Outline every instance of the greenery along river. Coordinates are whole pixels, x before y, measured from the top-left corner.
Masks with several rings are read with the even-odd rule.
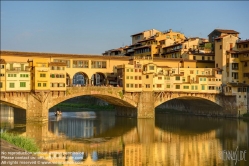
[[[53,111],[49,115],[49,121],[44,123],[26,123],[20,120],[23,116],[12,109],[1,109],[1,131],[6,131],[10,133],[16,133],[23,136],[35,139],[36,142],[41,152],[46,152],[48,160],[65,163],[75,161],[79,162],[83,165],[103,165],[132,166],[143,165],[154,166],[158,165],[169,166],[173,165],[190,166],[195,166],[204,165],[208,166],[219,165],[235,165],[245,166],[249,165],[249,139],[248,135],[249,131],[249,123],[243,120],[233,119],[204,117],[188,115],[170,114],[165,114],[157,113],[155,120],[118,117],[115,117],[115,111],[88,111],[77,109],[77,112],[63,112],[62,116],[57,117],[53,115]],[[235,156],[230,156],[231,152]]]

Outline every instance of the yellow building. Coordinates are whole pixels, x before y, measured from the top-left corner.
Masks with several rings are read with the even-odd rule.
[[[131,35],[132,39],[132,45],[140,41],[148,38],[154,36],[157,32],[161,32],[155,29],[150,29],[152,30],[148,30],[141,32]]]
[[[241,77],[239,78],[240,82],[242,82],[248,84],[249,84],[249,40],[240,40],[239,42],[238,40],[236,44],[237,48],[237,52],[234,54],[238,56],[241,63],[240,66],[242,67],[238,70],[241,72]]]
[[[27,62],[15,62],[11,61],[13,62],[7,62],[6,65],[6,91],[30,91],[30,85],[31,87],[30,80],[30,69]]]
[[[238,39],[239,38],[232,35],[225,35],[215,39],[215,67],[217,68],[221,68],[223,71],[222,83],[227,84],[225,83],[231,82],[235,82],[239,81],[239,71],[238,73],[239,65],[239,60],[237,56],[231,56],[233,55],[229,52],[236,49],[236,42]]]
[[[50,72],[49,61],[46,59],[40,59],[36,58],[38,59],[28,60],[30,68],[31,68],[31,81],[32,83],[31,90],[36,91],[49,91],[50,89]]]
[[[0,91],[5,91],[6,89],[6,84],[5,80],[6,74],[6,63],[4,59],[0,59]]]
[[[185,67],[192,63],[184,60],[180,63],[178,63],[178,67],[169,67],[171,63],[168,63],[168,66],[160,66],[156,64],[152,59],[138,59],[140,60],[134,58],[128,65],[118,66],[119,69],[123,69],[123,74],[118,78],[122,78],[122,84],[125,91],[130,92],[153,91],[172,91],[191,92],[216,93],[221,93],[222,88],[221,87],[222,82],[221,81],[222,73],[220,69],[214,68],[196,68],[190,67],[187,68]]]
[[[66,84],[66,73],[65,69],[67,65],[66,63],[60,62],[51,62],[49,63],[50,71],[50,90],[55,91],[66,91],[66,86],[69,86],[67,85]]]

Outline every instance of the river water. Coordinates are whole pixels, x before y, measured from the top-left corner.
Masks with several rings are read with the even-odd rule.
[[[48,160],[66,165],[73,165],[77,164],[85,166],[95,165],[96,166],[201,166],[230,165],[249,166],[249,122],[244,120],[220,118],[215,118],[185,115],[171,114],[156,114],[155,120],[147,119],[140,119],[120,117],[115,117],[115,112],[111,111],[93,111],[75,110],[75,112],[63,112],[62,116],[57,117],[52,113],[49,114],[49,121],[42,123],[26,123],[21,120],[20,110],[19,112],[10,107],[1,106],[1,131],[12,132],[35,139],[40,148],[40,154]]]

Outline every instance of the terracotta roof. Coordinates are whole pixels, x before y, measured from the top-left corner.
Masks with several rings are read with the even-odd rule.
[[[227,85],[229,85],[233,87],[248,87],[249,85],[248,84],[240,83],[227,83]]]
[[[141,46],[133,49],[136,50],[134,49],[146,48],[146,47],[149,48],[152,46],[150,45],[144,45],[146,46]]]
[[[218,71],[223,71],[223,69],[217,68],[213,68],[213,70]]]
[[[6,61],[4,59],[0,59],[0,64],[6,64]]]
[[[233,30],[221,29],[216,29],[214,30],[218,31],[222,33],[235,34],[239,34],[239,32]]]
[[[175,44],[164,47],[162,48],[168,48],[173,47],[178,45],[182,45],[184,43],[178,43],[176,44]]]
[[[51,62],[50,61],[49,66],[67,66],[67,64],[63,62]]]
[[[245,39],[247,40],[241,40],[236,43],[249,43],[249,39]]]
[[[224,35],[222,36],[221,36],[217,38],[215,38],[215,40],[224,38],[225,37],[229,35]]]

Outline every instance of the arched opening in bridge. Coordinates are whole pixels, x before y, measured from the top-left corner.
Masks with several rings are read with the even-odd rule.
[[[206,115],[214,116],[218,116],[224,114],[224,111],[222,107],[216,103],[213,102],[206,99],[201,98],[197,97],[191,97],[185,96],[187,97],[181,97],[169,100],[156,107],[156,111],[159,112],[169,111],[170,112],[178,111],[183,113],[187,113],[199,115],[203,115],[208,116]]]
[[[73,77],[73,86],[79,86],[77,85],[82,86],[88,85],[88,82],[89,78],[86,73],[82,72],[77,72]]]
[[[102,73],[98,72],[94,74],[93,74],[91,78],[91,84],[95,86],[107,85],[106,84],[108,83],[106,82],[107,80],[104,74]]]

